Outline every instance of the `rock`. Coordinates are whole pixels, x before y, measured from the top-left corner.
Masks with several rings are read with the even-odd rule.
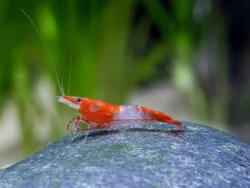
[[[78,133],[67,136],[56,142],[49,145],[40,151],[28,158],[10,167],[0,171],[0,187],[10,187],[14,186],[23,187],[117,187],[227,187],[250,187],[250,146],[234,137],[223,132],[196,124],[182,122],[187,126],[188,130],[184,132],[178,130],[174,127],[167,125],[151,124],[150,126],[138,128],[131,128],[127,130],[110,130],[90,131],[86,141],[85,140],[85,132]]]

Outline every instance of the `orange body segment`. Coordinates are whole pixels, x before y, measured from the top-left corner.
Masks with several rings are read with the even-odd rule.
[[[87,124],[88,123],[103,124],[107,124],[111,122],[112,121],[113,113],[113,106],[107,103],[101,101],[93,100],[85,98],[82,102],[80,106],[79,112],[84,118]]]
[[[154,119],[157,121],[164,122],[167,120],[172,119],[171,117],[166,114],[165,114],[161,112],[156,111],[151,109],[149,109],[145,107],[141,107],[142,111],[147,114],[148,114]]]
[[[165,113],[161,112],[146,108],[147,107],[141,107],[141,108],[144,113],[148,114],[155,120],[161,122],[166,122],[177,126],[181,126],[182,128],[182,124],[179,122],[174,120],[172,117]]]

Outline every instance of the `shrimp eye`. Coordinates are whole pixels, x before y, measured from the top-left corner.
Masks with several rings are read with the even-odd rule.
[[[81,102],[81,98],[76,98],[76,102],[79,102],[77,103]]]

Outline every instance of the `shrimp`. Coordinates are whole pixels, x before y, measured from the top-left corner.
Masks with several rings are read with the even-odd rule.
[[[133,106],[123,105],[112,105],[108,103],[102,101],[86,98],[67,96],[60,96],[58,100],[60,102],[66,104],[71,107],[77,109],[80,115],[72,119],[67,125],[67,131],[71,123],[72,125],[72,130],[71,134],[77,131],[115,128],[118,126],[116,122],[133,121],[137,120],[142,121],[152,121],[165,122],[174,125],[178,127],[182,130],[186,130],[186,127],[179,122],[174,120],[172,117],[167,114],[144,107],[137,105]],[[79,123],[83,122],[88,125],[88,128],[80,128]]]
[[[100,129],[115,128],[119,126],[119,122],[130,121],[152,121],[165,122],[174,125],[178,127],[182,130],[186,130],[186,127],[179,122],[174,120],[172,117],[167,114],[144,107],[136,105],[137,106],[119,105],[112,105],[108,103],[102,101],[86,98],[67,96],[64,93],[63,87],[60,82],[58,75],[56,71],[55,65],[53,61],[43,38],[32,20],[25,11],[21,9],[21,10],[29,20],[33,26],[36,30],[46,50],[54,69],[58,86],[61,94],[58,98],[59,102],[66,104],[71,107],[77,109],[80,115],[72,119],[67,125],[67,131],[71,123],[73,131],[72,130],[71,134],[77,131]],[[79,123],[83,122],[88,125],[88,128],[80,128]]]

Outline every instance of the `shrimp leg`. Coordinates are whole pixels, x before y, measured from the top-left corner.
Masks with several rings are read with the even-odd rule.
[[[72,130],[70,134],[72,134],[77,131],[87,131],[96,129],[96,126],[91,125],[93,126],[91,126],[86,119],[85,120],[82,116],[78,116],[74,118],[68,123],[67,127],[67,131],[68,129],[70,124],[73,123],[73,132]],[[88,128],[81,128],[78,126],[79,122],[83,122],[88,125]]]
[[[67,127],[67,131],[68,129],[70,124],[74,121],[77,121],[73,124],[77,125],[79,120],[82,118],[79,116],[78,116],[74,118],[68,122]]]

